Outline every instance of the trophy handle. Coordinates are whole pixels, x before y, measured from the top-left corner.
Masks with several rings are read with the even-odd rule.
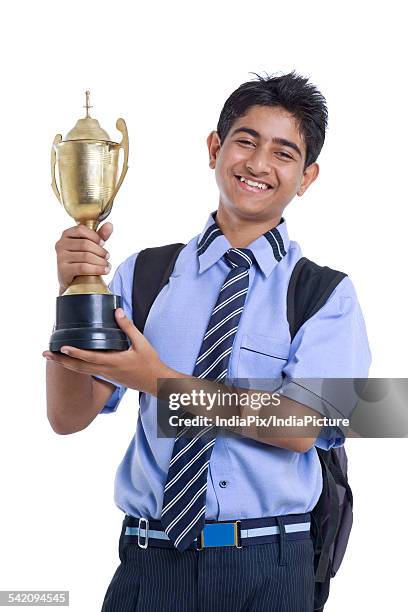
[[[122,184],[128,169],[129,147],[129,143],[127,127],[123,118],[119,118],[116,123],[117,130],[121,132],[122,136],[122,140],[119,144],[119,147],[123,149],[124,155],[123,164],[121,174],[112,194],[107,204],[105,209],[100,216],[98,221],[101,222],[109,215],[112,208],[113,202]]]
[[[113,194],[110,201],[110,205],[112,204],[113,200],[122,184],[128,169],[129,147],[129,143],[127,127],[123,118],[119,118],[116,123],[116,128],[121,132],[122,136],[122,140],[119,146],[124,150],[124,156],[122,170],[121,174],[116,186]]]
[[[59,202],[62,204],[62,200],[56,181],[55,171],[56,159],[55,145],[59,144],[62,140],[62,134],[57,134],[54,139],[51,152],[51,175],[52,181],[51,185],[54,192]]]

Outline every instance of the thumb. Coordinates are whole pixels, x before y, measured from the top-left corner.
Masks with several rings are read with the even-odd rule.
[[[128,337],[131,342],[133,348],[138,348],[140,345],[140,341],[145,338],[136,327],[133,322],[126,316],[122,308],[117,308],[115,311],[115,318],[117,323],[122,330]]]
[[[97,231],[98,235],[105,241],[110,237],[113,231],[113,227],[112,223],[108,222],[107,222],[101,226]]]

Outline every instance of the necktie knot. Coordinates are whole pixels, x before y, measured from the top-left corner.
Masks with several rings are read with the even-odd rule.
[[[232,248],[225,252],[224,256],[227,262],[232,268],[236,267],[240,267],[248,269],[255,263],[255,257],[250,249],[242,248]]]

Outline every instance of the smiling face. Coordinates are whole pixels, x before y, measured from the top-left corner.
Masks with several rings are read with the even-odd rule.
[[[298,129],[296,119],[282,107],[254,106],[234,122],[222,145],[217,132],[211,132],[207,140],[210,157],[210,167],[214,169],[220,194],[219,211],[222,215],[242,220],[251,220],[261,223],[271,223],[270,227],[279,223],[283,210],[296,194],[300,197],[317,177],[319,168],[316,162],[304,169],[306,154],[306,144]]]

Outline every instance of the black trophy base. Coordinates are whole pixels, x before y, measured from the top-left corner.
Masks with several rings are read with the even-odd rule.
[[[116,308],[123,306],[121,296],[105,294],[77,294],[57,297],[56,312],[56,323],[50,341],[49,347],[51,352],[58,352],[62,346],[67,345],[82,349],[95,350],[126,350],[130,347],[125,333],[119,328],[115,320],[114,312]]]

